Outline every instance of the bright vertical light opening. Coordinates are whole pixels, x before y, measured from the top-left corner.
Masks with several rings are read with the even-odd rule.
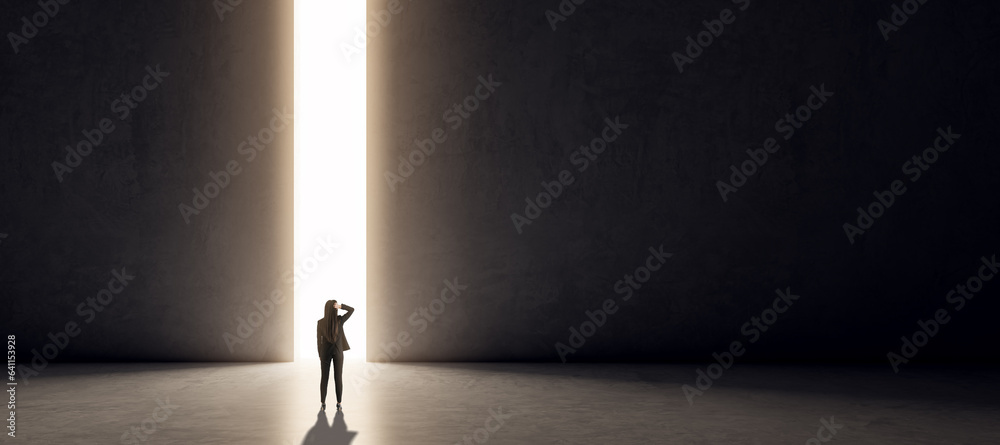
[[[294,242],[296,283],[294,287],[295,361],[316,360],[316,320],[321,319],[325,301],[334,299],[354,307],[356,312],[345,326],[345,333],[351,344],[350,357],[365,358],[366,284],[366,66],[365,50],[359,47],[348,59],[342,51],[341,43],[354,46],[350,40],[352,30],[365,27],[366,2],[361,0],[294,0]],[[326,256],[322,241],[330,239],[340,244],[332,255]]]

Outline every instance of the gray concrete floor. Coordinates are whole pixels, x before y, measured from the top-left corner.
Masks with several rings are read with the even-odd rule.
[[[1000,444],[1000,382],[997,368],[907,368],[895,376],[888,367],[820,367],[735,365],[690,405],[681,390],[683,384],[694,384],[696,366],[680,365],[492,364],[387,364],[377,371],[373,364],[347,362],[343,414],[335,416],[332,381],[327,413],[319,413],[318,362],[251,364],[55,364],[19,387],[17,416],[18,438],[3,443],[72,444],[146,443],[151,444],[432,444],[477,443],[502,444],[813,444],[824,418],[840,425],[830,443],[869,444]],[[134,426],[143,437],[126,435]],[[500,426],[491,412],[505,418]]]

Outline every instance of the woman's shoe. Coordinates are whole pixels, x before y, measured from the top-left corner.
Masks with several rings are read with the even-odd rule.
[[[321,407],[321,411],[325,411],[326,405],[324,402]]]
[[[337,411],[342,411],[342,407],[340,403],[337,403],[336,408],[337,406]]]

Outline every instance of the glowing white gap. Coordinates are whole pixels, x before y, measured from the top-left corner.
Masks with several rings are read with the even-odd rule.
[[[354,307],[357,311],[345,326],[345,332],[351,344],[350,357],[365,358],[366,282],[366,173],[366,63],[364,50],[347,60],[341,52],[341,43],[349,40],[353,30],[364,27],[366,2],[358,0],[295,0],[294,5],[294,145],[294,251],[300,278],[295,288],[295,360],[316,360],[315,324],[322,315],[325,300],[334,299]],[[333,257],[319,262],[311,274],[305,272],[307,258],[313,257],[320,239],[332,238],[341,244]]]

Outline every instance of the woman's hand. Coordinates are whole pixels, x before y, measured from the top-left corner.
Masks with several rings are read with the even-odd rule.
[[[334,307],[337,309],[339,309],[343,306],[339,303],[335,303]]]

